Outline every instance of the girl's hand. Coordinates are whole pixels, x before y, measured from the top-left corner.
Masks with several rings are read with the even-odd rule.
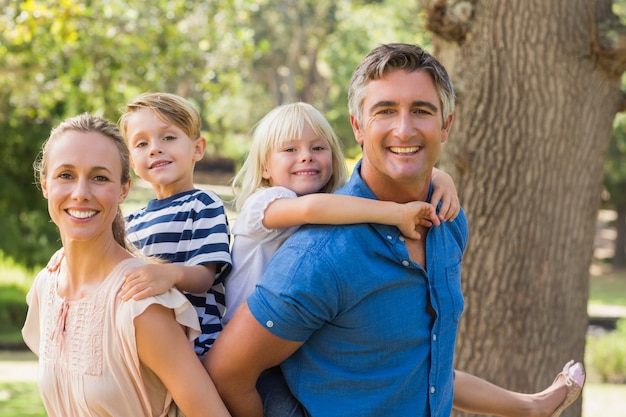
[[[433,225],[439,225],[440,221],[436,214],[436,210],[434,206],[428,203],[419,201],[415,201],[406,204],[402,204],[403,214],[401,223],[397,225],[403,235],[411,239],[422,239],[421,235],[417,230],[418,227],[430,227]]]
[[[125,276],[125,282],[122,287],[119,295],[122,300],[126,301],[132,298],[138,300],[151,296],[159,295],[166,292],[176,284],[175,272],[175,268],[168,268],[172,265],[164,264],[149,264],[130,270]]]
[[[451,221],[456,218],[460,211],[460,205],[457,191],[451,176],[443,171],[435,168],[433,171],[432,181],[433,187],[433,192],[431,198],[431,204],[436,208],[441,200],[441,206],[439,209],[439,219],[442,221]]]

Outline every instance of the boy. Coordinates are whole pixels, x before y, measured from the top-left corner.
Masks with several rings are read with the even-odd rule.
[[[223,280],[231,268],[228,224],[222,200],[214,192],[195,189],[193,183],[194,164],[204,156],[206,141],[200,134],[201,122],[199,113],[193,105],[180,96],[164,93],[145,93],[132,100],[120,120],[120,129],[130,150],[132,168],[139,177],[151,184],[156,194],[156,199],[149,201],[148,206],[126,217],[128,237],[143,255],[157,258],[163,262],[140,267],[128,273],[121,294],[122,299],[139,298],[162,293],[174,285],[184,293],[196,309],[200,322],[202,334],[195,342],[195,351],[200,358],[204,357],[222,328],[221,319],[225,311]]]

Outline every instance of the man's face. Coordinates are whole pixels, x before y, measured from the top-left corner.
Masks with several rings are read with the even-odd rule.
[[[414,192],[422,193],[424,188],[430,181],[432,169],[439,157],[441,145],[447,138],[452,116],[450,116],[443,127],[441,103],[433,79],[429,73],[422,71],[408,73],[402,70],[397,70],[385,74],[382,78],[368,82],[364,99],[361,124],[353,118],[351,119],[356,139],[363,149],[362,175],[367,184],[381,198],[379,191],[397,192],[402,189],[412,193],[409,199],[417,199]]]

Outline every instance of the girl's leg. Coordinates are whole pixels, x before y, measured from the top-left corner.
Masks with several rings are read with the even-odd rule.
[[[579,396],[585,381],[584,369],[580,363],[575,364],[571,361],[566,364],[562,372],[558,374],[551,386],[541,392],[533,394],[527,394],[510,391],[472,375],[455,370],[454,397],[454,408],[471,413],[506,417],[530,416],[535,417],[556,417]]]

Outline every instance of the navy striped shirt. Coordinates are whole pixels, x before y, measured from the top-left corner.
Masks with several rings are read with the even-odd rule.
[[[145,256],[153,256],[168,262],[191,266],[215,263],[217,272],[214,286],[206,293],[195,294],[184,292],[196,310],[199,318],[202,335],[195,341],[195,351],[201,357],[207,352],[222,329],[221,319],[225,311],[225,300],[223,280],[231,269],[231,259],[229,249],[229,231],[227,219],[222,200],[212,191],[190,190],[165,199],[149,201],[146,207],[126,217],[128,238]]]

